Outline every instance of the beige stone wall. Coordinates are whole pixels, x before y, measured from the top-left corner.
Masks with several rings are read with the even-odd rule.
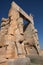
[[[39,44],[37,31],[34,26],[33,16],[31,14],[29,15],[26,14],[16,3],[12,2],[11,7],[8,14],[8,18],[7,19],[3,18],[2,19],[1,27],[0,34],[1,34],[0,37],[0,46],[2,46],[2,48],[5,47],[5,58],[12,58],[25,57],[25,56],[33,53],[37,54],[37,51],[39,54],[39,46],[40,48]],[[23,20],[24,19],[28,20],[29,23],[24,33],[23,29],[24,27]],[[20,15],[21,15],[21,16],[20,17]]]

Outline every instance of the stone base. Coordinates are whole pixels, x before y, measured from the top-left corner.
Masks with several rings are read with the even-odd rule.
[[[16,59],[15,60],[13,59],[9,59],[7,63],[9,65],[30,65],[30,59],[28,58],[20,58]]]

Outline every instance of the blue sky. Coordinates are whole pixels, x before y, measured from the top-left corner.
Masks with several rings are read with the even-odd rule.
[[[7,18],[8,16],[8,12],[10,8],[11,2],[14,1],[27,13],[30,14],[31,12],[34,18],[35,28],[37,28],[38,32],[39,39],[40,47],[43,48],[43,0],[0,0],[0,24],[1,22],[1,18],[3,17]]]

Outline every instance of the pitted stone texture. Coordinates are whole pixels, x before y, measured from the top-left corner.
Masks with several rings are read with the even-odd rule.
[[[19,30],[20,30],[20,33],[23,34],[23,18],[20,17],[17,21]]]
[[[14,8],[12,5],[11,8],[9,11],[8,17],[9,16],[10,17],[11,15],[11,19],[14,19],[15,20],[19,18],[19,14],[17,10],[14,9],[15,5]]]
[[[37,37],[37,31],[36,31],[34,26],[33,16],[31,14],[29,15],[26,14],[26,12],[23,11],[15,2],[12,2],[11,7],[8,14],[8,16],[9,18],[6,19],[5,18],[2,18],[1,31],[0,31],[0,44],[2,46],[3,45],[4,48],[4,45],[8,47],[6,48],[6,55],[8,55],[9,57],[15,55],[16,58],[16,53],[18,55],[18,51],[19,53],[23,53],[23,54],[19,55],[22,56],[23,59],[23,56],[27,55],[28,54],[30,53],[30,51],[33,51],[31,54],[34,53],[34,51],[36,51],[36,49],[35,48],[33,48],[33,45],[35,45],[37,49],[39,51],[39,46],[38,43],[40,42],[38,41],[38,37]],[[23,26],[23,19],[24,19],[28,21],[28,25],[26,26],[26,29],[25,26]],[[24,41],[26,41],[26,46]],[[25,31],[24,31],[24,28],[25,28]],[[25,50],[24,50],[24,47],[25,47]],[[15,47],[13,48],[13,46]],[[17,51],[17,52],[14,51]],[[17,48],[15,49],[15,48]],[[33,49],[35,49],[33,50]],[[14,52],[12,53],[12,52]],[[13,45],[14,44],[14,45]],[[23,45],[22,44],[23,44]],[[31,46],[32,46],[32,47]],[[27,52],[27,53],[26,52]],[[19,56],[18,56],[19,57]],[[12,58],[13,58],[13,57]],[[20,57],[21,58],[21,57]]]

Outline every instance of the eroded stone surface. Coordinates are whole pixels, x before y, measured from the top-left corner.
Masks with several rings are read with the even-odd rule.
[[[26,55],[35,55],[36,54],[36,55],[39,55],[40,54],[40,46],[39,47],[38,34],[37,33],[38,33],[37,30],[35,29],[35,27],[34,27],[34,20],[33,20],[33,16],[30,14],[30,15],[27,15],[15,2],[12,2],[10,10],[9,9],[8,18],[6,19],[6,18],[2,18],[2,23],[1,23],[1,30],[0,30],[0,49],[5,51],[4,52],[3,51],[2,52],[0,50],[1,54],[4,54],[5,55],[4,58],[6,58],[6,59],[12,59],[13,58],[13,59],[16,59],[16,58],[25,58],[26,57]],[[27,27],[26,26],[24,26],[24,22],[23,19],[24,19],[28,21],[28,24]],[[26,27],[24,32],[24,27]],[[5,48],[3,49],[3,47]],[[2,53],[3,52],[3,53]]]

